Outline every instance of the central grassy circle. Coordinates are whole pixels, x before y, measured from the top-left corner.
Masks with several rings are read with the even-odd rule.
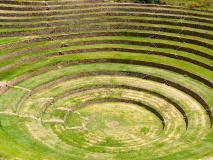
[[[108,132],[110,131],[114,131],[119,130],[117,131],[122,132],[126,131],[130,133],[133,132],[139,132],[140,134],[140,129],[146,127],[148,128],[151,127],[150,122],[155,126],[160,129],[161,123],[160,121],[155,115],[144,108],[141,107],[133,104],[117,102],[111,103],[113,102],[109,102],[107,103],[103,103],[93,104],[79,109],[71,113],[67,119],[65,123],[68,129],[69,128],[75,129],[76,126],[81,126],[85,126],[85,129],[88,130],[93,131],[100,130]],[[132,129],[131,131],[129,128],[126,127],[131,127]],[[78,129],[83,129],[84,127],[80,128]]]
[[[104,103],[98,103],[89,105],[78,109],[72,112],[67,118],[65,123],[62,127],[58,127],[59,124],[55,124],[55,128],[62,128],[59,133],[62,137],[61,138],[68,143],[74,145],[74,144],[78,147],[90,150],[100,150],[100,149],[104,152],[110,152],[113,147],[113,151],[120,151],[124,148],[126,149],[122,151],[127,151],[141,148],[138,144],[142,145],[147,143],[155,139],[162,132],[161,122],[158,117],[146,109],[141,107],[134,104],[125,103],[121,102],[106,102]]]

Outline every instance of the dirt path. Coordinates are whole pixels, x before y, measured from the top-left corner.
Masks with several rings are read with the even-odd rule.
[[[16,88],[28,91],[32,91],[30,89],[19,86],[13,86],[13,88]]]
[[[2,111],[1,110],[0,114],[11,115],[17,115],[10,109],[6,109],[8,110]]]
[[[88,123],[89,118],[87,117],[81,117],[83,120],[84,118],[84,120],[81,125],[81,126],[67,127],[65,128],[71,130],[76,129],[80,129],[87,130],[88,128],[86,126]]]

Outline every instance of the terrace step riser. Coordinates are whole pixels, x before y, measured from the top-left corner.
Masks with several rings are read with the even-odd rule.
[[[161,14],[159,13],[168,14],[175,14],[180,15],[195,16],[200,17],[213,19],[213,16],[205,14],[192,13],[181,11],[163,10],[156,10],[144,8],[112,8],[90,9],[88,11],[88,7],[86,7],[87,10],[83,10],[82,8],[78,10],[62,11],[54,11],[50,12],[48,11],[37,13],[0,13],[0,16],[4,16],[8,17],[11,16],[15,17],[28,16],[51,16],[69,14],[85,13],[100,12],[109,12],[113,11],[124,12],[141,12],[156,13]],[[113,6],[116,7],[116,6],[118,7],[120,5],[116,5],[113,4],[107,6],[113,7]],[[103,5],[103,7],[108,7],[106,6],[108,5]],[[100,5],[97,7],[101,7],[101,5]],[[129,6],[131,7],[131,5]]]
[[[17,11],[36,11],[51,10],[55,10],[72,9],[79,9],[92,7],[97,6],[116,6],[121,7],[119,6],[128,7],[126,6],[133,7],[143,8],[146,7],[151,7],[161,9],[184,9],[181,7],[175,6],[177,7],[166,5],[161,5],[149,4],[131,3],[124,3],[126,4],[118,3],[103,3],[103,0],[98,0],[100,1],[94,1],[94,3],[92,3],[88,1],[83,2],[80,1],[73,3],[73,1],[69,1],[69,2],[63,4],[61,3],[57,3],[57,5],[51,4],[47,2],[40,5],[28,6],[18,6],[20,7],[14,6],[0,6],[0,9],[4,10]],[[205,11],[210,13],[213,11]],[[0,4],[2,3],[0,0]],[[8,3],[4,3],[2,4],[6,4]],[[17,4],[15,5],[19,5],[21,4]],[[199,10],[196,11],[199,12]],[[194,11],[196,10],[191,10]]]
[[[131,49],[119,48],[92,48],[90,49],[83,49],[71,50],[60,52],[56,52],[48,53],[40,55],[28,57],[9,64],[5,66],[0,68],[0,72],[11,68],[15,66],[23,63],[40,59],[55,56],[60,56],[70,54],[78,54],[90,52],[106,52],[106,51],[110,52],[114,51],[121,52],[133,53],[146,54],[163,56],[175,59],[181,60],[197,65],[205,68],[209,70],[213,71],[213,67],[207,64],[185,57],[182,56],[169,54],[161,52],[156,51],[144,50]]]
[[[78,4],[91,3],[95,3],[99,2],[97,3],[104,2],[101,0],[85,0],[81,1],[83,0],[77,1],[62,1],[60,2],[56,1],[58,2],[50,1],[39,1],[41,2],[37,1],[13,1],[9,0],[11,1],[0,0],[0,3],[7,4],[22,5],[36,5],[40,6],[39,5],[43,6],[50,5],[61,5],[74,4]]]
[[[212,31],[213,29],[213,27],[211,26],[202,25],[189,23],[181,22],[171,22],[167,21],[149,20],[129,19],[119,18],[102,18],[104,19],[99,18],[101,19],[87,20],[71,20],[68,22],[48,22],[36,24],[23,24],[25,25],[20,24],[8,25],[3,25],[5,24],[0,25],[0,28],[28,28],[45,27],[53,27],[67,25],[75,25],[86,24],[95,23],[120,22],[140,23],[160,24],[164,25],[177,26],[187,27],[199,29],[208,30]]]
[[[83,45],[102,44],[123,44],[139,46],[146,46],[158,48],[164,48],[171,49],[179,51],[183,51],[189,53],[190,53],[204,57],[208,59],[213,60],[213,56],[209,55],[206,55],[205,53],[194,50],[190,48],[183,47],[172,45],[160,43],[141,42],[136,41],[120,40],[91,40],[93,41],[89,41],[71,42],[66,42],[66,47],[72,46]],[[64,45],[62,42],[61,44],[57,43],[57,44],[46,45],[42,46],[38,46],[21,50],[14,52],[5,54],[1,56],[0,55],[0,60],[1,60],[15,56],[25,53],[25,54],[29,52],[40,51],[40,50],[58,48],[64,47]],[[174,54],[169,57],[174,58],[176,57],[177,59],[184,60],[188,61],[187,58],[179,55]],[[169,55],[165,53],[165,54],[162,52],[153,52],[152,50],[153,55],[154,53],[158,53],[159,55],[166,56],[168,57]],[[207,67],[207,69],[213,70],[211,68]],[[74,50],[74,53],[78,53],[80,52],[75,52]],[[137,53],[139,53],[139,51],[134,52]],[[143,51],[146,52],[151,52],[149,51]],[[189,62],[193,62],[191,61],[189,60]],[[206,68],[205,66],[204,68]],[[185,58],[187,59],[184,59]]]
[[[133,25],[95,25],[91,26],[81,26],[69,28],[65,27],[66,28],[50,28],[37,30],[29,31],[25,31],[7,32],[0,32],[0,36],[3,37],[8,37],[27,36],[31,36],[47,34],[52,34],[68,32],[76,32],[85,31],[92,30],[90,31],[101,30],[108,30],[112,29],[116,30],[119,29],[138,30],[155,31],[159,32],[163,32],[174,33],[182,35],[196,36],[202,38],[213,40],[213,35],[210,34],[193,31],[187,30],[173,29],[169,28],[155,27],[137,26]],[[154,37],[156,35],[154,34],[150,35]]]
[[[138,13],[130,13],[108,12],[99,12],[101,13],[96,13],[92,14],[90,13],[81,15],[72,15],[70,16],[66,14],[67,15],[56,17],[40,18],[34,17],[30,18],[18,19],[1,19],[0,17],[0,22],[35,22],[48,21],[59,20],[63,19],[64,20],[84,18],[93,17],[97,17],[101,15],[102,16],[125,16],[144,17],[159,18],[176,19],[182,19],[191,21],[196,22],[201,22],[213,24],[213,20],[204,19],[192,17],[173,16],[171,15],[163,15],[159,14],[159,15],[154,14]]]
[[[207,48],[213,49],[213,45],[208,44],[203,42],[198,41],[184,38],[181,39],[177,37],[173,37],[161,35],[154,34],[154,37],[150,37],[153,35],[146,33],[148,34],[143,33],[139,33],[123,32],[110,32],[106,33],[102,32],[95,32],[93,33],[82,33],[78,34],[62,35],[49,37],[43,38],[38,38],[27,40],[22,41],[8,44],[0,46],[0,49],[6,49],[4,48],[14,47],[20,45],[28,44],[37,42],[57,40],[64,40],[72,38],[82,38],[91,37],[110,36],[124,36],[147,37],[161,39],[165,39],[174,41],[181,42],[189,43],[203,46]],[[161,44],[151,43],[158,47],[161,48],[168,47],[168,48],[182,51],[186,51],[186,52],[195,54],[206,58],[212,60],[213,58],[212,56],[203,52],[199,51],[189,48],[177,46],[175,46],[167,44]],[[138,42],[134,45],[149,45],[150,43],[148,44],[141,42],[140,41],[141,44]],[[16,53],[19,54],[23,53],[22,51],[18,51],[12,54],[16,55]],[[134,44],[135,42],[129,42],[130,44]],[[1,59],[5,57],[3,55]],[[88,44],[88,42],[84,42],[87,44]],[[68,43],[71,45],[72,45],[72,43]],[[32,51],[34,50],[30,50],[28,51]],[[28,50],[23,50],[25,51],[29,50],[27,49]],[[74,42],[73,45],[75,44]]]

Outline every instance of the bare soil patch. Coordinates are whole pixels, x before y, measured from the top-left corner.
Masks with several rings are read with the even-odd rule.
[[[4,86],[8,83],[5,81],[0,81],[0,89],[3,85]]]
[[[43,122],[60,122],[64,123],[64,121],[60,119],[54,118],[47,120],[43,120]]]
[[[110,127],[120,126],[118,125],[121,124],[117,121],[109,121],[111,122],[106,122],[106,125]]]

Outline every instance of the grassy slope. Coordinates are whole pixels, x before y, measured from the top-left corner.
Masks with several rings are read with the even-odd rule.
[[[183,135],[181,140],[177,138],[179,134],[184,132],[183,128],[184,124],[179,113],[170,111],[165,115],[169,118],[177,118],[177,121],[173,120],[167,134],[170,144],[159,141],[139,152],[114,153],[104,147],[109,145],[115,147],[120,147],[125,144],[109,136],[101,135],[99,130],[116,132],[112,128],[107,127],[103,121],[104,118],[111,122],[115,119],[121,122],[124,122],[124,126],[119,126],[124,133],[126,126],[132,127],[126,119],[132,119],[135,123],[134,114],[139,117],[138,123],[143,126],[139,131],[150,134],[156,130],[146,131],[151,126],[157,130],[160,125],[159,120],[149,112],[142,109],[142,114],[137,113],[133,110],[128,108],[123,115],[118,113],[122,113],[122,107],[110,106],[113,104],[100,104],[92,105],[83,108],[68,117],[66,124],[54,123],[45,123],[42,125],[39,121],[29,118],[18,118],[15,116],[0,115],[0,132],[1,136],[0,143],[0,158],[6,158],[6,159],[19,157],[25,159],[63,159],[119,159],[141,159],[141,157],[150,157],[147,159],[181,159],[189,157],[196,159],[211,155],[213,146],[212,140],[213,131],[208,128],[209,124],[209,120],[202,107],[193,114],[190,113],[192,108],[196,106],[197,102],[193,100],[192,106],[186,104],[180,97],[177,101],[189,113],[189,117],[192,122],[188,131]],[[159,76],[185,86],[191,88],[204,98],[209,105],[213,107],[212,93],[210,88],[186,76],[173,73],[165,70],[142,66],[119,64],[108,64],[89,64],[69,66],[58,69],[47,71],[20,82],[17,85],[30,89],[60,77],[76,73],[94,70],[99,70],[103,69],[125,71],[132,71]],[[72,55],[57,56],[49,58],[44,58],[40,60],[27,62],[16,66],[1,73],[1,80],[7,80],[41,67],[57,62],[71,60],[93,58],[118,58],[139,60],[152,61],[158,63],[173,65],[197,74],[212,81],[212,72],[201,67],[191,64],[169,58],[151,55],[145,55],[120,52],[100,52],[96,53],[87,53]],[[156,97],[148,95],[141,95],[135,92],[130,93],[126,91],[122,94],[120,90],[98,90],[99,95],[97,96],[96,91],[91,91],[80,94],[78,96],[69,96],[53,103],[49,110],[45,113],[47,119],[53,116],[63,117],[64,115],[56,109],[51,111],[51,107],[59,107],[72,102],[81,102],[89,95],[93,98],[108,96],[108,97],[119,96],[126,98],[142,98],[142,101],[150,101]],[[50,97],[69,90],[71,88],[78,88],[78,79],[71,84],[64,82],[46,89],[30,97],[23,106],[23,111],[28,111],[27,114],[34,113],[38,114],[45,101],[41,103],[37,103],[39,99],[46,97]],[[1,112],[11,108],[14,113],[20,100],[27,91],[16,88],[9,88],[0,98]],[[88,126],[90,133],[95,133],[92,135],[88,135],[88,131],[80,130],[71,131],[63,129],[64,125],[77,126],[82,124],[82,117],[78,116],[79,112],[84,117],[89,117],[92,122]],[[103,47],[116,47],[142,49],[140,46],[135,46],[119,44],[99,44],[95,45],[74,46],[63,48],[61,50],[82,48]],[[98,37],[96,38],[87,38],[79,40],[110,39],[126,39],[142,41],[158,42],[159,40],[154,40],[146,38],[126,37]],[[37,43],[1,50],[1,55],[9,53],[22,48],[54,43],[60,43],[64,40],[55,42]],[[152,89],[169,97],[174,98],[171,94],[172,88],[158,85],[158,88],[152,88]],[[131,81],[127,81],[124,77],[118,77],[118,79],[112,79],[107,83],[118,84],[125,83],[133,85]],[[186,56],[211,64],[213,62],[195,55],[191,56],[189,53],[181,52],[175,53]],[[42,54],[58,50],[58,48],[25,53],[24,56],[29,56]],[[104,140],[86,149],[80,145],[85,145],[85,141],[89,141],[94,142],[94,138]],[[26,38],[24,37],[12,38],[0,38],[0,44],[16,41]],[[184,45],[211,54],[211,50],[196,45],[182,44]],[[20,55],[13,58],[4,60],[0,65],[3,66],[24,57]],[[137,80],[140,87],[151,87],[150,83]],[[175,50],[165,49],[156,49],[156,50],[170,53]],[[140,118],[152,118],[152,124]],[[160,135],[158,130],[155,136],[163,139],[165,135]],[[89,79],[85,78],[81,85],[87,85]],[[181,147],[190,146],[187,150],[178,151]],[[116,133],[113,137],[122,137],[122,134]],[[162,40],[163,43],[175,43],[170,41]],[[98,82],[93,80],[93,84],[103,83],[104,81]],[[132,129],[139,134],[137,129],[134,125]],[[34,103],[29,110],[28,103]],[[150,137],[146,135],[145,141],[148,141]],[[143,47],[143,49],[154,49],[150,47]],[[200,38],[202,40],[211,43],[211,41]],[[184,93],[176,93],[177,97]],[[148,150],[153,146],[156,150]],[[183,45],[179,42],[174,42],[178,45]],[[134,112],[128,116],[127,112]],[[109,151],[108,155],[103,152]],[[196,139],[201,139],[193,143]],[[71,144],[71,148],[66,144]],[[168,154],[171,149],[173,152]],[[153,153],[157,154],[156,158]],[[124,82],[120,80],[124,78]],[[117,109],[117,113],[113,112]],[[194,38],[192,36],[187,37]],[[144,141],[138,141],[143,143]]]

